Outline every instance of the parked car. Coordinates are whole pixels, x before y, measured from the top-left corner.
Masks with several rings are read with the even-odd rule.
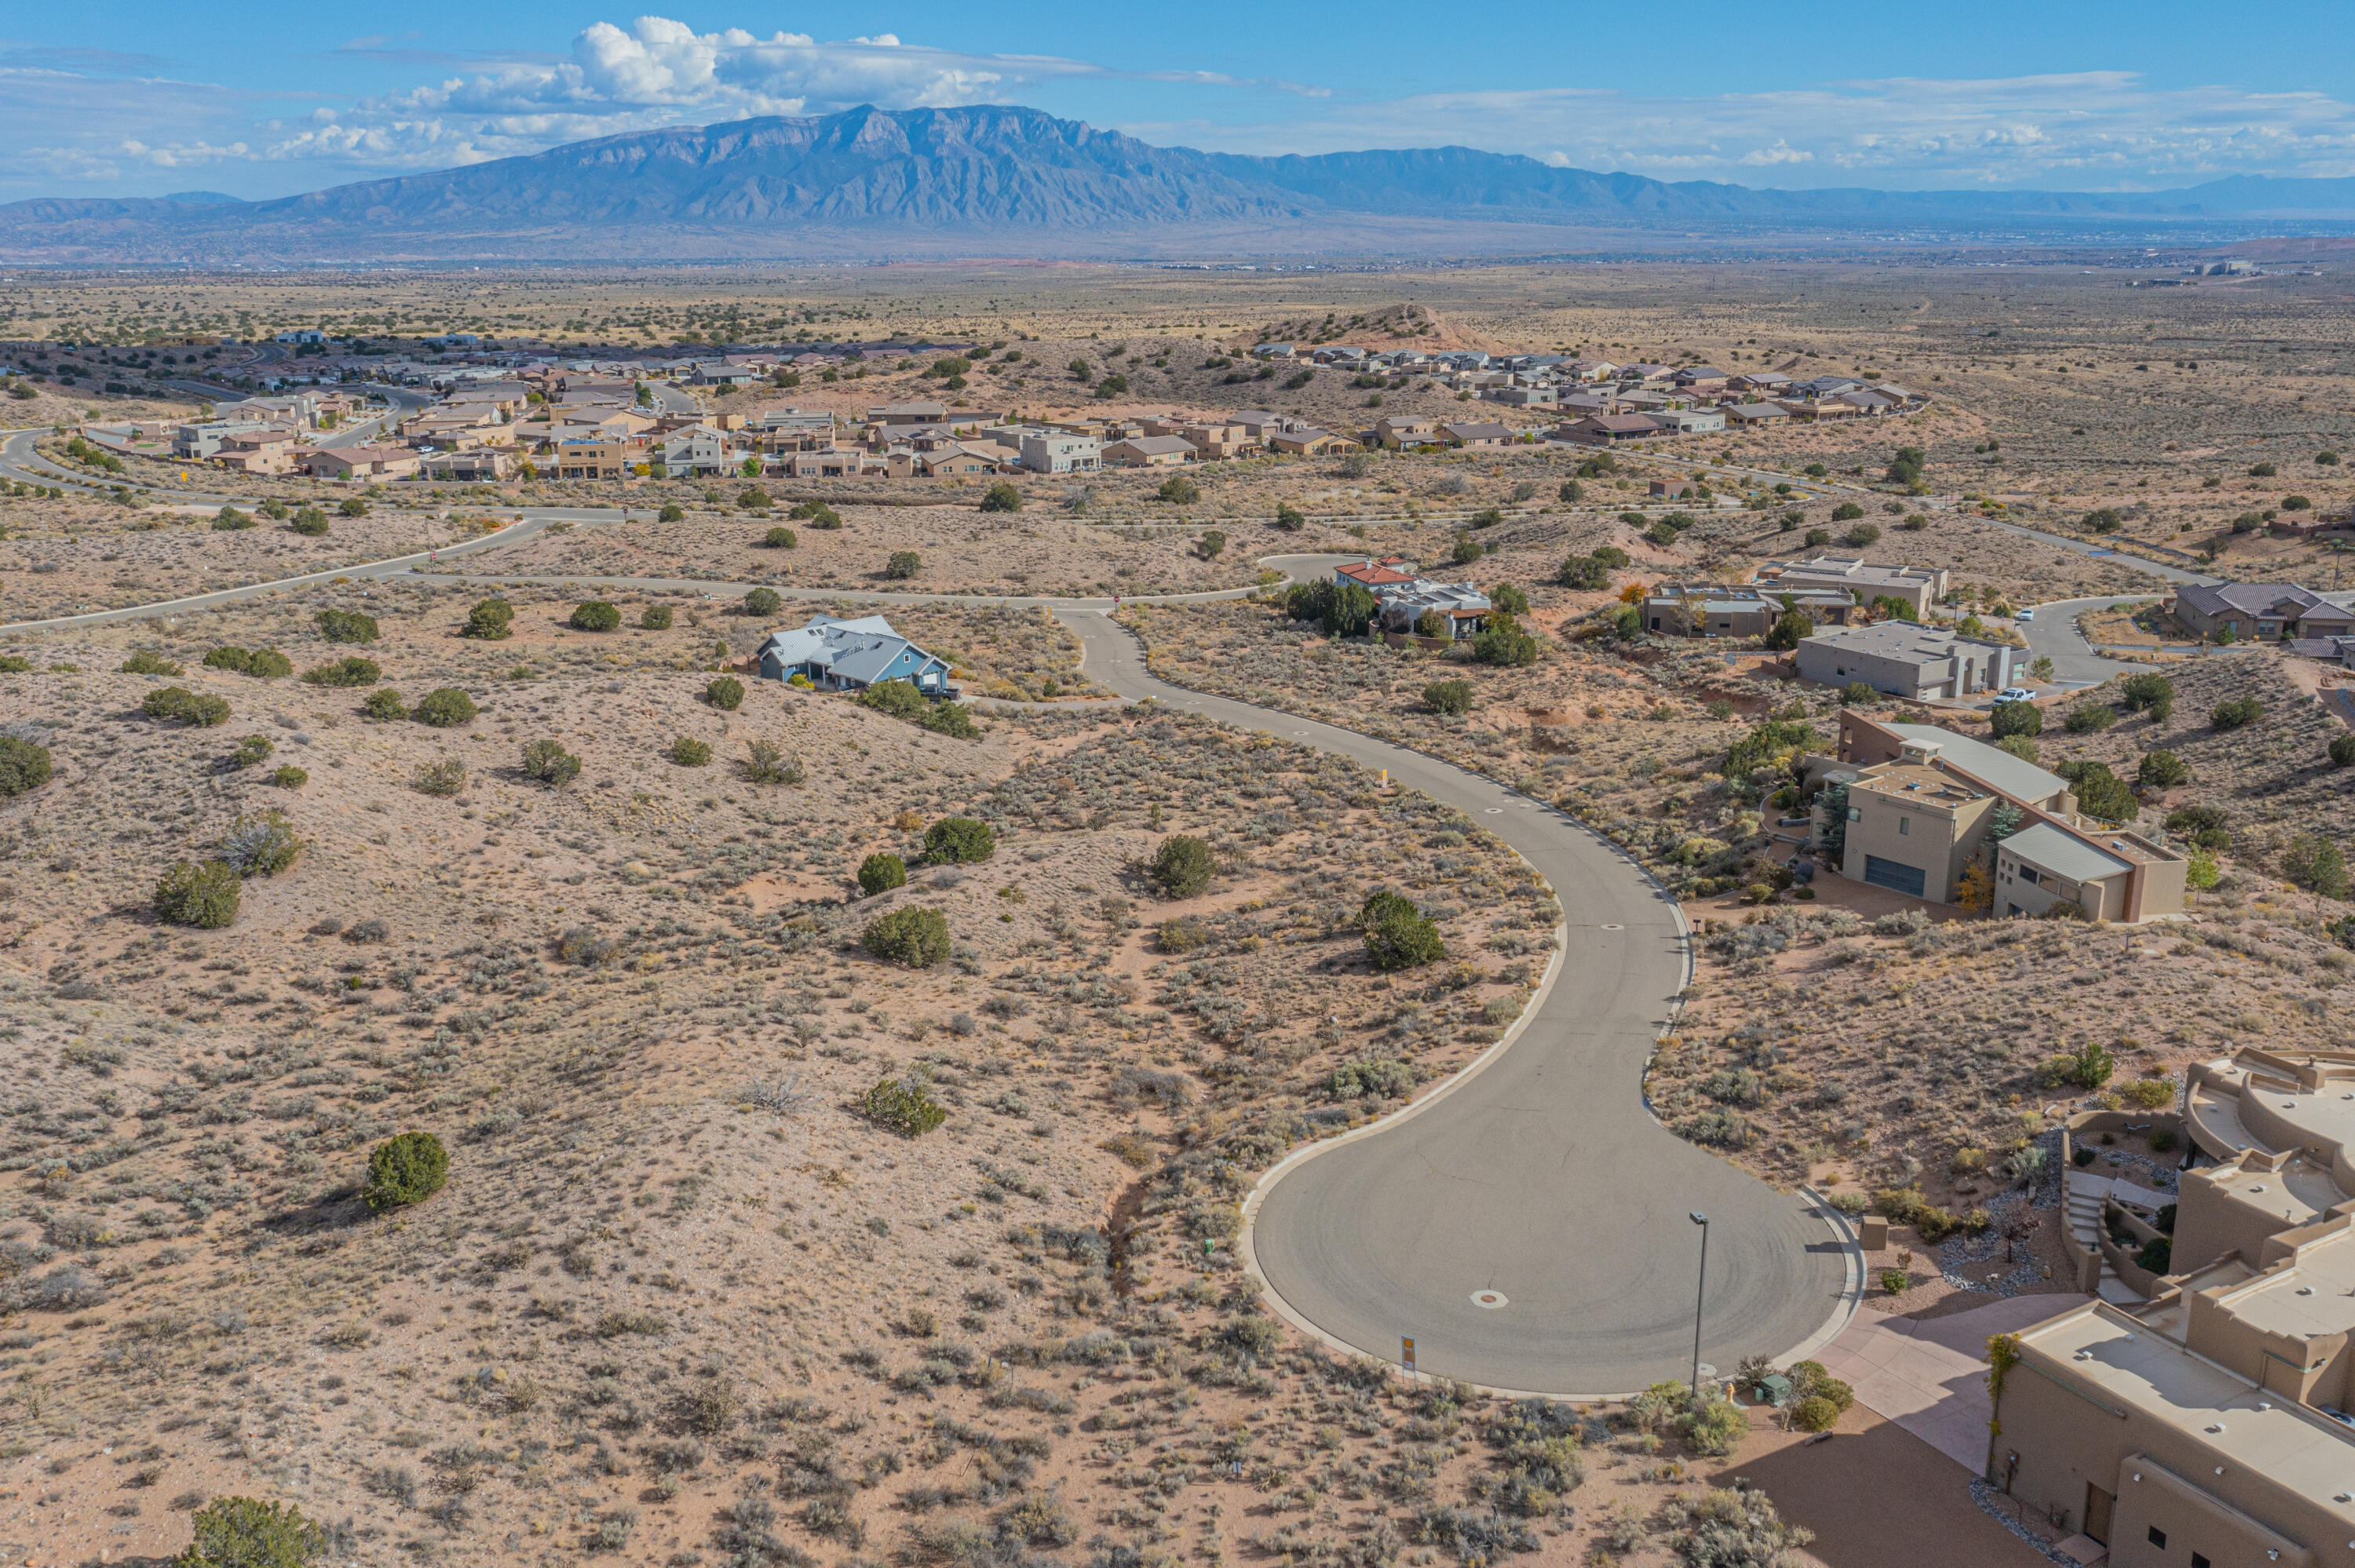
[[[2032,621],[2034,618],[2034,609],[2030,608],[2018,610],[2015,620],[2020,622],[2026,622]]]
[[[2029,702],[2033,700],[2033,694],[2025,688],[2015,686],[2006,688],[1998,694],[1994,701],[1998,704],[2019,702]]]

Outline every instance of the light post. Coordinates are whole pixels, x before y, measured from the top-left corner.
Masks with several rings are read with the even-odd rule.
[[[1692,1381],[1692,1394],[1695,1401],[1699,1399],[1702,1328],[1706,1284],[1706,1261],[1710,1223],[1706,1214],[1700,1211],[1691,1211],[1688,1218],[1701,1229],[1699,1282],[1697,1293]]]

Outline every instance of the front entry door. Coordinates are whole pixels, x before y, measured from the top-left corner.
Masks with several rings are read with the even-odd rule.
[[[2112,1493],[2088,1483],[2084,1509],[2083,1533],[2096,1542],[2107,1545],[2111,1529],[2115,1498]]]

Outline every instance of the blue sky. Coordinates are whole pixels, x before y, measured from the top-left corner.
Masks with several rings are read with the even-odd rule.
[[[0,200],[40,195],[152,195],[199,188],[259,197],[515,154],[591,136],[774,113],[823,113],[867,101],[890,108],[1017,101],[1159,142],[1256,154],[1460,143],[1604,171],[1789,187],[2160,189],[2229,175],[2355,175],[2355,88],[2344,84],[2355,6],[1981,3],[1589,5],[1217,4],[1133,8],[1050,0],[781,5],[727,0],[638,11],[599,5],[416,1],[374,12],[264,0],[231,10],[157,0],[109,0],[101,40],[84,12],[19,5],[0,26]]]

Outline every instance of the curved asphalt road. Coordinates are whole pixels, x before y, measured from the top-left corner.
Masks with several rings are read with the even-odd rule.
[[[1475,774],[1344,729],[1169,685],[1148,674],[1136,640],[1098,610],[1066,608],[1060,615],[1084,641],[1090,679],[1110,689],[1348,757],[1462,810],[1503,837],[1545,877],[1563,905],[1568,938],[1527,1022],[1470,1072],[1405,1113],[1347,1139],[1314,1145],[1265,1177],[1247,1204],[1243,1252],[1285,1318],[1338,1345],[1396,1361],[1402,1336],[1415,1339],[1420,1370],[1504,1391],[1597,1398],[1690,1375],[1700,1234],[1687,1213],[1703,1210],[1712,1221],[1701,1357],[1728,1372],[1741,1358],[1811,1349],[1847,1321],[1861,1287],[1860,1266],[1828,1214],[1804,1197],[1781,1193],[1668,1131],[1642,1106],[1644,1068],[1687,978],[1687,934],[1678,907],[1638,866],[1572,819]]]

